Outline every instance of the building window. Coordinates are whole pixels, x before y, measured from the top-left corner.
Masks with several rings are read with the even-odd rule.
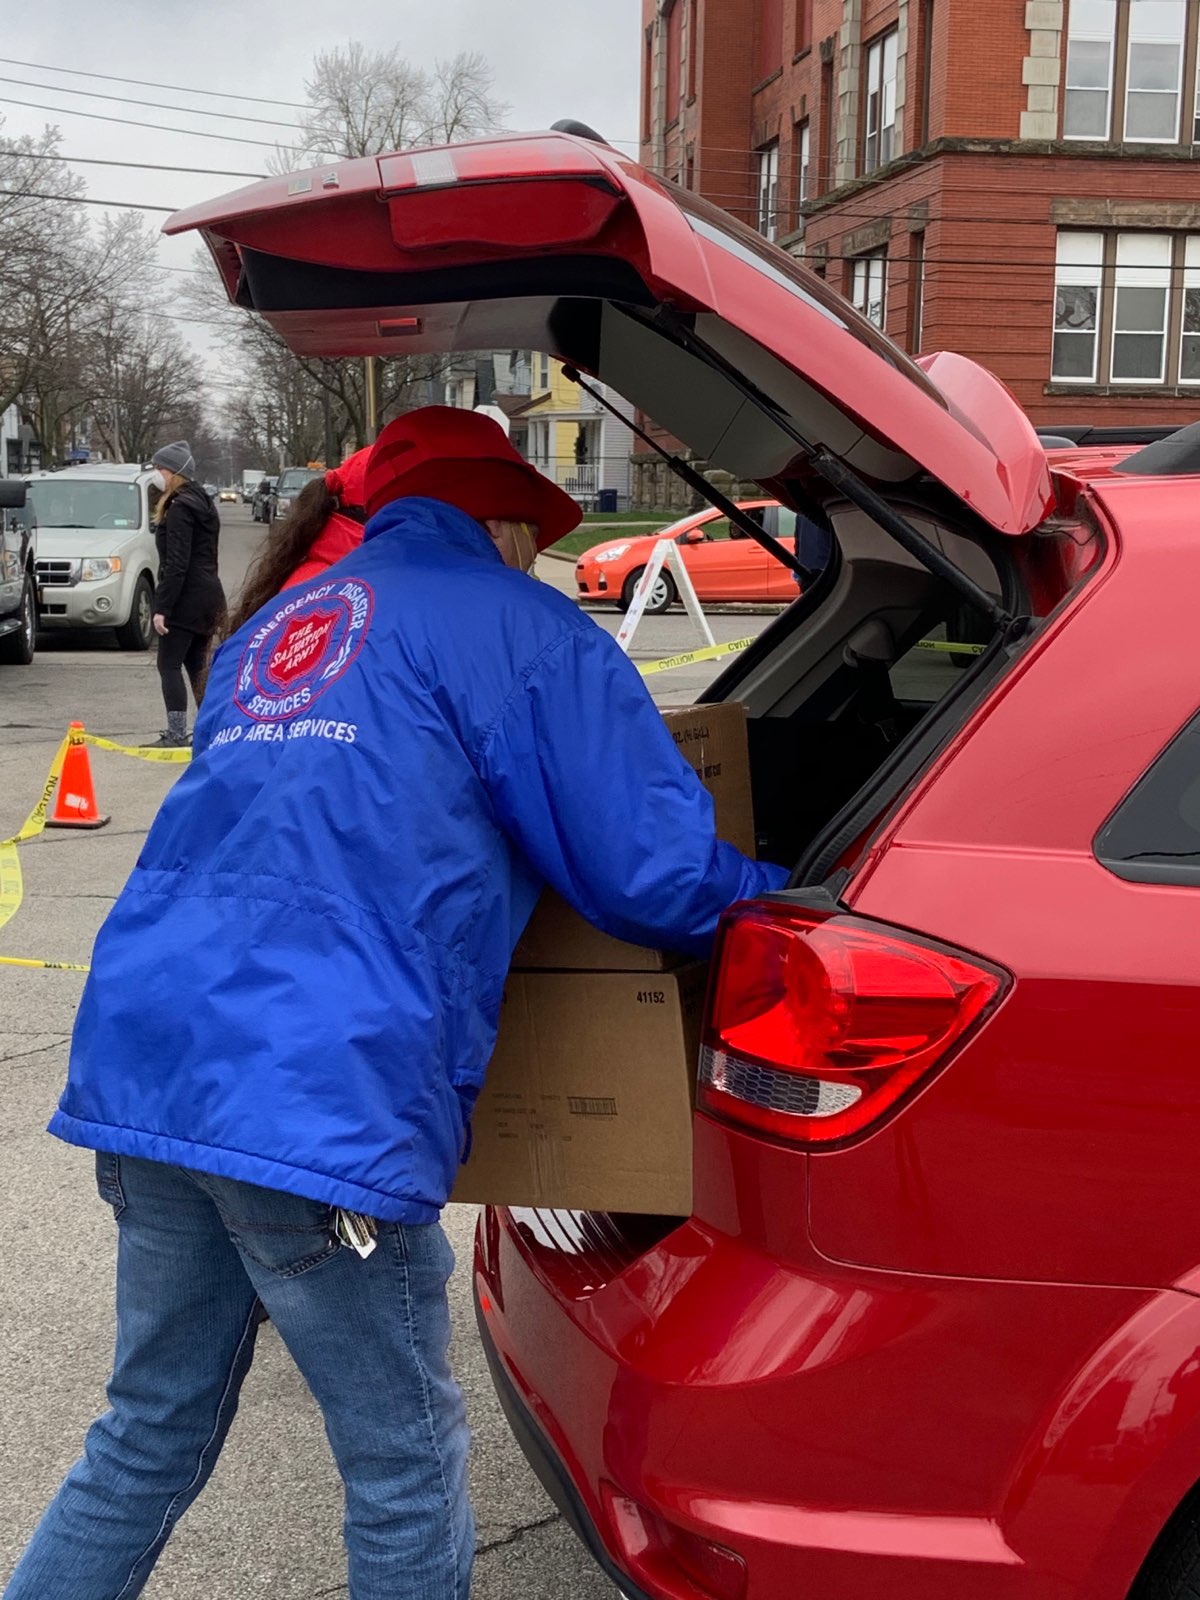
[[[1065,82],[1063,133],[1066,138],[1108,139],[1109,131],[1117,14],[1116,0],[1071,0]]]
[[[758,184],[758,230],[769,241],[777,238],[778,205],[779,145],[777,139],[758,152],[759,169]]]
[[[666,91],[665,120],[668,124],[677,119],[680,109],[682,63],[682,32],[683,0],[676,0],[666,18]]]
[[[1140,0],[1130,8],[1125,119],[1125,139],[1146,142],[1179,142],[1179,113],[1187,13],[1186,0]]]
[[[1063,232],[1058,237],[1053,348],[1051,375],[1055,382],[1141,387],[1200,384],[1200,234]]]
[[[866,58],[865,103],[865,136],[863,170],[868,173],[889,162],[895,153],[896,98],[898,53],[898,31],[893,29],[869,45]]]
[[[925,246],[925,232],[921,230],[911,234],[910,297],[909,319],[910,325],[909,350],[914,356],[920,353],[922,345],[924,310]]]
[[[1200,79],[1196,85],[1197,99],[1191,106],[1193,122],[1181,128],[1184,64],[1200,33],[1200,9],[1184,0],[1070,0],[1063,120],[1064,138],[1106,140],[1114,137],[1135,143],[1195,143],[1200,109]]]
[[[796,0],[794,51],[797,55],[811,48],[812,42],[812,0]]]
[[[1162,384],[1165,374],[1167,315],[1171,270],[1171,239],[1168,235],[1124,234],[1117,236],[1111,374],[1112,382]]]
[[[811,156],[810,123],[806,120],[797,126],[795,134],[795,159],[797,204],[802,205],[812,196],[810,166]]]
[[[1101,287],[1103,270],[1103,235],[1099,233],[1060,233],[1057,242],[1052,375],[1055,380],[1093,382],[1096,378]]]
[[[546,354],[539,354],[538,360],[539,388],[542,392],[550,389],[550,357]]]
[[[851,285],[851,300],[855,307],[870,321],[882,330],[885,325],[886,311],[887,255],[886,248],[859,256],[852,262]]]
[[[1191,236],[1185,240],[1185,255],[1180,360],[1180,383],[1200,383],[1200,236]]]

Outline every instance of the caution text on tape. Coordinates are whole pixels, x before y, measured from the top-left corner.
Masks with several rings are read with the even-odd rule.
[[[692,651],[646,663],[638,663],[637,670],[644,676],[693,664],[693,663],[716,659],[742,651],[755,642],[753,636],[743,639],[711,646],[705,646]]]

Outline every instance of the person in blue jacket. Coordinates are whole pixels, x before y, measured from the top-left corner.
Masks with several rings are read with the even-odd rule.
[[[704,956],[726,905],[782,887],[784,870],[751,861],[715,836],[711,799],[675,747],[637,672],[611,638],[567,598],[528,576],[535,554],[579,522],[577,505],[521,459],[493,420],[438,406],[404,416],[384,430],[367,465],[364,544],[321,576],[277,595],[224,644],[213,665],[190,766],[162,807],[128,883],[99,934],[75,1029],[67,1085],[50,1130],[97,1153],[98,1188],[118,1217],[117,1338],[109,1411],[98,1420],[9,1583],[5,1600],[128,1600],[140,1592],[174,1525],[207,1481],[230,1424],[265,1308],[318,1401],[345,1488],[349,1591],[354,1600],[467,1600],[473,1550],[463,1401],[448,1367],[450,1250],[438,1222],[468,1145],[470,1116],[491,1054],[510,954],[545,883],[611,935]],[[605,849],[594,850],[596,819],[605,819]]]

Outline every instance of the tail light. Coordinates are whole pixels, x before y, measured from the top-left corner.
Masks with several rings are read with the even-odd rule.
[[[951,1049],[1002,992],[1007,977],[966,957],[850,916],[822,914],[780,903],[750,903],[726,913],[718,932],[700,1065],[699,1105],[706,1112],[780,1139],[811,1147],[824,1147],[862,1132],[889,1112],[944,1062]]]

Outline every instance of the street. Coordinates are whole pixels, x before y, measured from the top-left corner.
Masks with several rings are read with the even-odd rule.
[[[0,1578],[8,1574],[46,1501],[76,1453],[89,1420],[101,1410],[111,1351],[115,1227],[95,1193],[90,1155],[50,1139],[43,1130],[64,1080],[68,1043],[83,976],[74,973],[0,968],[0,1137],[7,1157],[0,1169],[0,1210],[9,1237],[0,1316],[6,1331],[0,1366]],[[151,1600],[236,1600],[265,1595],[281,1600],[345,1594],[339,1487],[314,1405],[269,1325],[263,1332],[238,1417],[210,1488],[180,1525],[145,1592]],[[460,1264],[452,1286],[456,1369],[465,1389],[474,1433],[473,1494],[480,1541],[474,1600],[612,1600],[613,1592],[550,1506],[511,1438],[494,1397],[474,1331],[469,1272],[474,1210],[454,1206],[445,1218]],[[149,741],[164,724],[154,658],[120,652],[108,635],[43,639],[33,666],[0,668],[0,838],[13,833],[37,799],[55,749],[71,720],[126,744]],[[95,932],[123,882],[162,798],[179,770],[93,751],[92,765],[99,801],[113,821],[98,833],[47,833],[21,848],[25,904],[0,935],[0,954],[86,963]],[[222,573],[233,593],[262,531],[240,507],[223,507]],[[650,660],[695,647],[694,631],[683,613],[643,621],[634,658]],[[666,673],[649,680],[661,703],[687,703],[725,664],[717,661]],[[757,634],[770,618],[739,613],[711,618],[719,641]],[[539,575],[571,590],[572,565],[543,559]],[[614,609],[595,619],[614,633],[620,619]]]

